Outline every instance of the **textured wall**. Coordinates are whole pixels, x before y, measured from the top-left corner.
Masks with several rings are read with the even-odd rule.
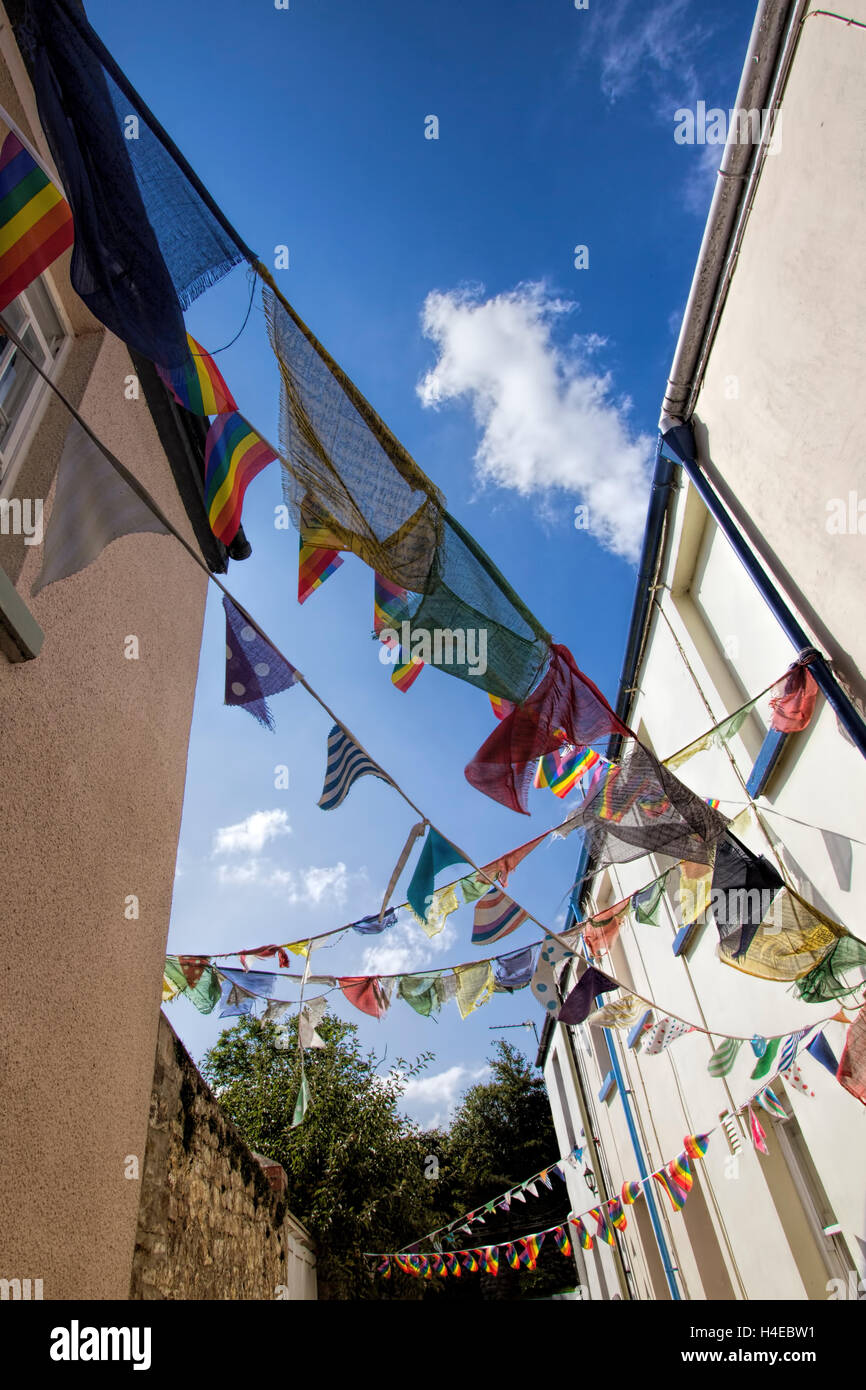
[[[160,1018],[145,1164],[142,1178],[139,1223],[130,1294],[131,1299],[316,1299],[315,1259],[308,1234],[288,1213],[284,1196],[285,1174],[278,1165],[263,1166],[247,1147],[190,1060],[165,1017]]]

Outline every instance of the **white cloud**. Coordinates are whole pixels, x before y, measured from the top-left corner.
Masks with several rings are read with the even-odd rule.
[[[214,855],[242,852],[260,853],[267,843],[278,837],[291,834],[287,813],[283,810],[255,811],[243,821],[217,830],[214,837]]]
[[[543,284],[531,283],[485,299],[481,289],[429,293],[422,314],[423,331],[436,345],[439,359],[418,385],[419,396],[427,408],[465,397],[483,434],[474,460],[480,480],[512,489],[524,497],[537,496],[545,509],[556,492],[570,493],[588,507],[588,530],[610,551],[632,562],[638,557],[648,501],[650,437],[633,435],[628,422],[628,402],[612,399],[610,378],[590,368],[588,359],[604,342],[595,335],[573,339],[567,350],[553,341],[553,324],[575,306],[554,298]],[[568,522],[573,525],[573,507],[567,506]]]
[[[612,102],[624,95],[642,79],[648,78],[659,93],[665,92],[670,97],[673,85],[678,98],[675,105],[681,105],[680,95],[694,102],[698,93],[698,79],[692,55],[708,36],[706,25],[696,21],[691,0],[665,0],[648,5],[642,0],[607,0],[606,5],[596,11],[596,34],[601,57],[601,84],[603,92]]]
[[[463,1092],[471,1085],[490,1076],[490,1069],[487,1064],[475,1069],[457,1064],[440,1073],[411,1079],[406,1086],[401,1104],[411,1117],[428,1128],[438,1128],[447,1126],[458,1105]]]
[[[430,939],[426,938],[420,925],[407,911],[393,928],[388,929],[381,939],[367,948],[362,960],[361,974],[371,974],[392,975],[424,971],[431,966],[434,956],[447,951],[456,944],[457,934],[450,917],[440,933]]]
[[[216,880],[223,885],[255,885],[278,892],[290,904],[317,907],[327,904],[344,905],[353,879],[362,884],[366,877],[365,871],[351,876],[343,862],[330,866],[313,866],[298,870],[282,868],[265,859],[252,857],[244,862],[217,865]]]

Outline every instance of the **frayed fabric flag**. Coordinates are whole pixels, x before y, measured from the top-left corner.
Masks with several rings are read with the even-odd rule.
[[[637,1021],[646,1007],[645,1003],[634,995],[628,994],[621,998],[608,1002],[599,1009],[589,1015],[586,1021],[589,1025],[599,1027],[613,1027],[621,1029],[631,1028]]]
[[[421,1017],[429,1017],[440,1010],[443,1000],[442,991],[440,987],[441,971],[402,975],[397,982],[397,995],[413,1008]]]
[[[862,1103],[866,1105],[866,1006],[860,1008],[848,1029],[842,1054],[837,1072],[837,1079],[840,1085]]]
[[[464,1019],[472,1012],[487,1002],[493,996],[494,980],[492,961],[454,967],[454,973],[457,983],[457,1002],[461,1015]]]
[[[261,439],[240,414],[233,412],[216,417],[208,431],[205,448],[205,501],[212,532],[227,546],[233,541],[240,526],[245,491],[255,477],[277,457],[274,451]]]
[[[526,987],[530,982],[534,968],[534,948],[529,946],[494,960],[495,984],[496,992],[512,992]]]
[[[377,934],[396,925],[397,921],[397,911],[393,908],[387,908],[381,917],[376,913],[348,925],[353,930],[360,935]]]
[[[588,967],[579,980],[560,1009],[557,1018],[559,1022],[575,1025],[585,1022],[591,1011],[596,997],[619,987],[617,982],[593,967]]]
[[[760,1122],[754,1112],[750,1105],[748,1111],[751,1134],[754,1146],[757,1150],[766,1156],[770,1155],[766,1143],[766,1134]]]
[[[632,895],[631,906],[637,921],[642,924],[647,925],[659,926],[658,914],[664,891],[667,877],[667,872],[645,888]]]
[[[334,724],[329,734],[327,748],[327,761],[323,789],[318,804],[324,810],[331,810],[342,804],[355,782],[362,776],[371,775],[393,785],[391,778],[367,754],[343,728]]]
[[[443,930],[448,916],[459,909],[460,905],[456,890],[456,885],[452,884],[434,892],[427,914],[426,918],[416,918],[427,936],[431,938]]]
[[[708,1064],[708,1070],[711,1076],[720,1078],[729,1074],[733,1067],[742,1044],[742,1039],[729,1038],[723,1041],[713,1053]]]
[[[388,1002],[379,977],[338,977],[337,983],[346,999],[358,1009],[374,1018],[379,1018],[387,1011]]]
[[[226,667],[224,704],[244,708],[261,724],[273,732],[275,725],[266,698],[291,688],[298,681],[298,672],[261,635],[248,621],[228,596],[223,595],[223,606],[226,618]]]
[[[467,876],[459,881],[465,905],[469,905],[481,898],[490,891],[492,885],[486,877],[479,873]]]
[[[189,355],[187,363],[180,368],[166,369],[157,365],[156,369],[161,379],[178,404],[195,414],[206,416],[237,412],[237,406],[214,360],[191,335],[186,333]]]
[[[168,534],[165,527],[108,461],[76,419],[69,426],[58,469],[53,505],[44,540],[41,571],[30,589],[34,596],[48,585],[80,572],[96,560],[107,546],[119,538],[136,533]]]
[[[810,724],[818,693],[818,686],[808,669],[808,665],[799,660],[791,665],[782,685],[770,699],[772,714],[771,726],[774,731],[787,733],[803,731]]]
[[[591,955],[599,960],[603,953],[608,953],[616,942],[630,906],[631,899],[629,898],[593,915],[587,922],[582,936]]]
[[[203,1014],[210,1014],[220,1001],[222,986],[217,970],[211,964],[209,958],[196,956],[167,956],[164,968],[164,975],[179,994],[183,995]]]
[[[71,209],[59,191],[13,131],[6,136],[0,151],[0,311],[2,311],[66,250],[73,245],[73,223]]]
[[[239,1017],[248,1016],[254,1012],[256,997],[225,978],[222,982],[222,991],[220,1001],[220,1017]]]
[[[310,1048],[321,1049],[326,1046],[325,1040],[315,1031],[327,1012],[327,996],[319,996],[306,1002],[299,1015],[299,1044],[301,1048]]]
[[[407,901],[417,917],[426,921],[433,900],[435,879],[436,874],[444,868],[466,861],[460,851],[431,826],[428,833],[407,891]]]
[[[527,913],[500,889],[494,887],[476,904],[471,940],[472,944],[487,944],[501,939],[519,928],[527,918]]]

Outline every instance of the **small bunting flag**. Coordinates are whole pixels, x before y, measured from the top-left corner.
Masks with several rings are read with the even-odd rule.
[[[239,706],[245,709],[264,726],[273,731],[274,723],[266,698],[291,688],[298,678],[297,672],[261,635],[248,621],[228,596],[224,594],[223,603],[226,619],[226,666],[224,703],[228,706]]]
[[[386,1257],[377,1267],[377,1273],[382,1274],[387,1279],[392,1278],[391,1259]]]
[[[769,1086],[758,1093],[755,1097],[756,1102],[769,1113],[775,1117],[784,1121],[788,1119],[787,1113],[778,1098]]]
[[[638,1197],[642,1195],[643,1191],[643,1185],[641,1181],[637,1180],[633,1180],[624,1183],[621,1192],[621,1199],[624,1205],[630,1205],[634,1203]]]
[[[684,1137],[684,1147],[687,1154],[691,1157],[697,1159],[703,1159],[707,1152],[709,1146],[710,1134],[701,1134],[699,1135],[688,1135]]]
[[[712,1055],[708,1064],[708,1070],[711,1076],[718,1079],[730,1073],[733,1067],[742,1044],[742,1039],[729,1038],[722,1042]]]
[[[73,221],[70,206],[13,131],[6,136],[0,151],[0,311],[2,311],[65,251],[73,245]]]
[[[615,1243],[615,1238],[613,1234],[613,1229],[607,1217],[607,1213],[600,1208],[594,1208],[588,1214],[592,1216],[597,1224],[596,1238],[603,1241],[612,1247]]]
[[[194,414],[209,416],[237,412],[237,405],[211,355],[206,352],[191,335],[186,333],[190,356],[187,363],[180,368],[168,369],[155,365],[160,378],[179,404]]]
[[[421,673],[424,663],[412,660],[408,652],[404,652],[395,634],[402,631],[402,624],[410,619],[409,592],[376,572],[374,592],[374,633],[392,653],[394,658],[391,676],[392,683],[402,692],[407,691]]]
[[[814,1098],[815,1093],[807,1084],[804,1080],[800,1069],[798,1063],[792,1063],[790,1067],[785,1071],[781,1073],[786,1083],[799,1090],[808,1096]]]
[[[666,1193],[675,1212],[680,1212],[685,1204],[688,1193],[675,1182],[666,1170],[661,1170],[652,1175],[659,1185]]]
[[[517,1269],[520,1267],[520,1259],[514,1243],[508,1243],[504,1246],[503,1251],[506,1261],[510,1268]]]
[[[506,699],[490,694],[489,699],[493,712],[497,719],[501,721],[508,717],[515,710],[515,705]]]
[[[565,1256],[569,1256],[573,1253],[569,1234],[566,1228],[559,1226],[553,1230],[554,1240],[560,1252]]]
[[[491,887],[488,893],[476,903],[471,942],[480,945],[488,944],[501,939],[520,927],[527,918],[527,913],[500,888]]]
[[[569,746],[564,750],[541,756],[537,764],[534,782],[536,788],[549,788],[560,799],[566,798],[585,774],[602,761],[600,755],[590,748]]]
[[[494,1275],[498,1275],[499,1269],[499,1254],[498,1247],[493,1246],[486,1248],[484,1252],[485,1258],[485,1263],[484,1267],[486,1272]]]
[[[684,1152],[668,1164],[668,1173],[673,1182],[682,1189],[684,1193],[688,1194],[693,1186],[694,1179],[691,1171],[688,1154]]]
[[[364,775],[372,775],[390,784],[390,778],[339,725],[334,725],[329,733],[327,749],[327,761],[323,789],[318,804],[323,810],[331,810],[342,804],[355,782]]]
[[[205,449],[205,498],[211,529],[226,546],[232,543],[240,526],[245,492],[252,480],[275,459],[276,455],[239,414],[233,412],[217,416],[208,431]]]
[[[338,550],[309,544],[301,533],[299,553],[298,602],[302,604],[344,563]]]
[[[766,1144],[766,1134],[760,1122],[751,1107],[749,1105],[748,1110],[751,1133],[754,1146],[758,1151],[767,1156],[770,1154]]]
[[[579,1217],[572,1217],[571,1221],[575,1228],[579,1245],[583,1250],[591,1250],[593,1247],[593,1238],[589,1231]]]
[[[665,1017],[656,1024],[649,1036],[644,1051],[648,1054],[657,1054],[666,1049],[673,1042],[685,1034],[694,1031],[693,1027],[677,1019]]]
[[[619,1230],[624,1230],[627,1226],[627,1219],[623,1210],[622,1204],[619,1199],[612,1199],[608,1204],[608,1211],[610,1220],[613,1226]]]

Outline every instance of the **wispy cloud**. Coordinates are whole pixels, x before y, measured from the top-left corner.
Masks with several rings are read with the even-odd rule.
[[[699,94],[699,82],[694,56],[712,32],[691,0],[658,0],[649,6],[644,0],[606,0],[606,5],[595,7],[590,33],[600,56],[600,79],[602,91],[614,102],[642,82],[648,82],[659,100],[663,101],[666,115],[672,95],[676,97],[676,105],[695,100]]]
[[[383,937],[381,941],[367,948],[362,961],[361,974],[391,975],[423,971],[432,966],[436,956],[440,956],[456,944],[457,934],[449,918],[440,933],[429,939],[425,938],[417,922],[407,912]]]
[[[217,882],[224,886],[253,885],[278,893],[290,905],[305,905],[313,908],[327,905],[342,906],[346,903],[351,887],[359,887],[367,881],[366,870],[351,875],[342,861],[330,866],[312,866],[302,869],[284,868],[267,859],[254,856],[244,861],[218,864],[216,871]]]
[[[646,513],[651,439],[633,432],[628,421],[629,401],[614,399],[611,378],[591,365],[590,359],[605,341],[597,336],[573,337],[566,348],[554,340],[554,325],[576,307],[552,295],[544,284],[530,283],[485,299],[483,288],[430,292],[422,312],[423,333],[437,346],[438,360],[419,383],[418,394],[426,408],[464,398],[471,406],[482,437],[474,459],[479,480],[512,489],[524,497],[536,496],[542,509],[550,508],[555,494],[569,493],[588,508],[587,528],[607,549],[629,561],[637,559]],[[574,508],[565,507],[570,525]]]
[[[239,823],[218,829],[215,834],[213,852],[215,856],[240,852],[259,854],[272,839],[292,834],[287,814],[284,810],[256,811]]]
[[[471,1085],[487,1078],[490,1074],[490,1067],[486,1064],[476,1069],[457,1064],[440,1073],[411,1079],[406,1086],[401,1104],[410,1117],[426,1128],[441,1128],[447,1125],[458,1105],[463,1092]]]

